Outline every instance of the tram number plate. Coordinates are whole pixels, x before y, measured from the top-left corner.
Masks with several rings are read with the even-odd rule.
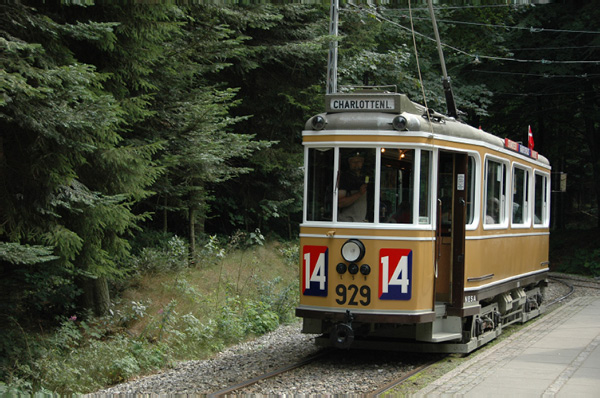
[[[379,280],[379,292],[378,296],[380,300],[410,300],[412,296],[412,274],[413,252],[409,249],[388,249],[380,249]]]
[[[368,306],[371,302],[371,290],[369,286],[365,285],[359,287],[359,286],[352,284],[348,286],[339,283],[336,287],[336,294],[338,297],[335,302],[340,305],[345,305],[358,306],[359,304],[363,306]]]
[[[326,297],[328,288],[328,246],[316,246],[306,245],[303,250],[302,288],[303,294],[307,296],[317,296]]]

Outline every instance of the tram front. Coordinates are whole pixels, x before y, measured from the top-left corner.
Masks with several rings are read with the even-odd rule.
[[[295,313],[303,319],[303,332],[324,334],[332,345],[344,348],[357,343],[364,338],[407,338],[431,341],[431,334],[423,330],[423,325],[431,325],[435,319],[436,237],[434,196],[434,150],[430,133],[423,132],[422,124],[429,126],[429,122],[421,116],[425,109],[409,101],[406,96],[394,93],[327,95],[327,113],[315,116],[307,122],[303,135],[305,154],[304,211],[300,234],[300,303]],[[459,339],[460,333],[450,338]]]

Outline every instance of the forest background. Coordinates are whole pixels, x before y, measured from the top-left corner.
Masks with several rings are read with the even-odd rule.
[[[241,269],[234,289],[219,286],[227,253],[244,253],[269,239],[283,263],[295,264],[293,251],[301,219],[303,150],[300,137],[306,119],[323,110],[329,41],[329,3],[309,4],[143,5],[77,2],[20,2],[0,5],[0,332],[0,375],[5,384],[31,392],[45,388],[69,393],[99,388],[99,384],[48,386],[53,374],[36,360],[49,354],[49,334],[64,353],[83,344],[83,338],[114,342],[115,324],[130,325],[147,309],[147,303],[131,301],[127,311],[114,305],[146,274],[169,273],[180,276],[182,269],[220,270],[215,295],[230,302],[215,304],[222,324],[202,338],[179,335],[180,348],[229,326],[241,317],[267,313],[256,327],[232,333],[241,337],[270,329],[278,322],[288,319],[294,288],[276,289],[278,296],[239,302]],[[568,174],[567,191],[552,193],[553,263],[570,272],[600,275],[600,252],[597,232],[600,191],[600,8],[596,2],[558,1],[543,5],[478,3],[436,6],[436,14],[458,108],[465,122],[502,137],[526,143],[529,125],[533,131],[536,150],[550,159],[557,189],[559,172]],[[394,85],[416,102],[422,102],[422,87],[429,107],[445,112],[439,60],[427,7],[423,2],[378,4],[341,2],[338,73],[339,85]],[[105,384],[170,363],[165,358],[169,348],[155,344],[170,321],[165,315],[146,321],[158,335],[137,341],[143,354],[108,370]],[[178,289],[198,296],[189,280],[178,278]],[[153,349],[152,363],[139,363]],[[418,65],[410,25],[414,24]],[[161,315],[174,309],[165,303]],[[127,356],[135,349],[124,345]]]

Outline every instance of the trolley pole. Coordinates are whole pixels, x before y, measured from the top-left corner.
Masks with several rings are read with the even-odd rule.
[[[337,69],[338,47],[338,40],[337,42],[338,31],[339,0],[331,0],[330,13],[330,18],[329,35],[335,37],[335,39],[331,40],[329,47],[327,79],[327,83],[326,94],[333,94],[337,93]]]
[[[458,113],[455,102],[449,78],[447,72],[442,48],[436,20],[432,4],[432,0],[428,0],[428,6],[430,13],[432,21],[434,33],[436,40],[438,52],[441,64],[442,72],[443,76],[442,81],[443,86],[446,100],[447,103],[448,115],[457,119],[458,119]]]

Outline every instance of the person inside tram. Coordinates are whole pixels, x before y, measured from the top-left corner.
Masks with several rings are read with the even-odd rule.
[[[493,198],[489,200],[488,201],[486,211],[486,224],[495,224],[499,223],[500,203],[499,199],[497,198]]]
[[[363,153],[359,151],[353,151],[349,156],[347,160],[348,164],[348,169],[341,174],[338,195],[339,221],[354,222],[362,222],[367,221],[367,192],[369,180],[368,176],[364,175],[363,169],[365,157]]]

